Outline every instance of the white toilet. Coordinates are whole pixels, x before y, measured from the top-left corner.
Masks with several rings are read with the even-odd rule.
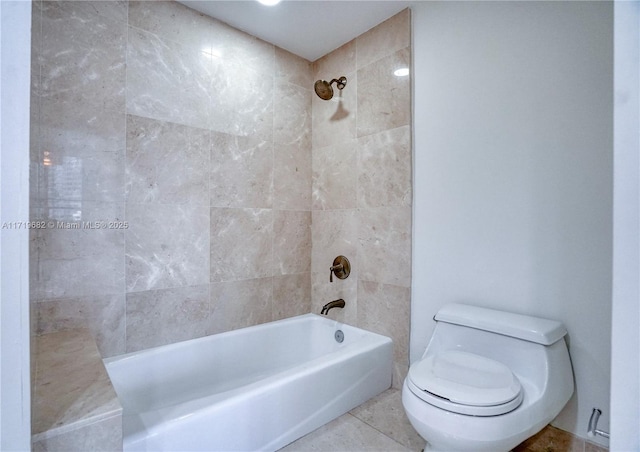
[[[422,359],[412,364],[404,383],[402,394],[403,405],[411,424],[427,442],[426,451],[507,451],[538,432],[557,416],[570,398],[574,390],[573,375],[569,354],[564,339],[566,330],[561,322],[461,304],[447,304],[435,315],[436,327]]]

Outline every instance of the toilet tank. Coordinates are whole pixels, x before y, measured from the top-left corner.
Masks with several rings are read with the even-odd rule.
[[[563,324],[557,321],[457,303],[451,303],[441,308],[434,318],[437,324],[423,358],[439,351],[459,350],[484,356],[507,365],[519,378],[529,381],[540,391],[545,391],[551,382],[562,386],[570,385],[573,392],[573,375],[567,347],[563,337],[568,333]]]
[[[561,339],[567,332],[562,323],[558,321],[523,315],[474,306],[457,303],[453,303],[443,306],[434,318],[437,321],[459,325],[490,332],[543,345],[550,345]]]

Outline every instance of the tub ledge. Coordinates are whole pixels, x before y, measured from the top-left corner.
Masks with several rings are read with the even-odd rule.
[[[122,408],[110,380],[95,342],[89,331],[85,329],[76,329],[40,335],[34,338],[35,352],[35,381],[32,428],[32,451],[65,451],[74,450],[113,451],[122,450]]]

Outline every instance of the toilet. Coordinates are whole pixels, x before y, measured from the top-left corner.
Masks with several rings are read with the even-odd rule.
[[[558,415],[573,393],[574,387],[572,367],[564,337],[567,331],[561,322],[452,302],[441,308],[434,318],[437,326],[421,359],[411,365],[402,389],[402,400],[407,415],[414,428],[428,442],[424,451],[508,451],[541,430]]]

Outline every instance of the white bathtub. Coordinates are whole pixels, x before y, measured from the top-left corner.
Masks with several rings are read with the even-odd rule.
[[[105,360],[105,364],[123,408],[124,451],[186,451],[277,450],[350,410],[390,387],[392,372],[392,342],[389,338],[312,314],[308,314],[288,319],[123,355]],[[344,342],[338,343],[333,334],[339,329],[344,332]]]

